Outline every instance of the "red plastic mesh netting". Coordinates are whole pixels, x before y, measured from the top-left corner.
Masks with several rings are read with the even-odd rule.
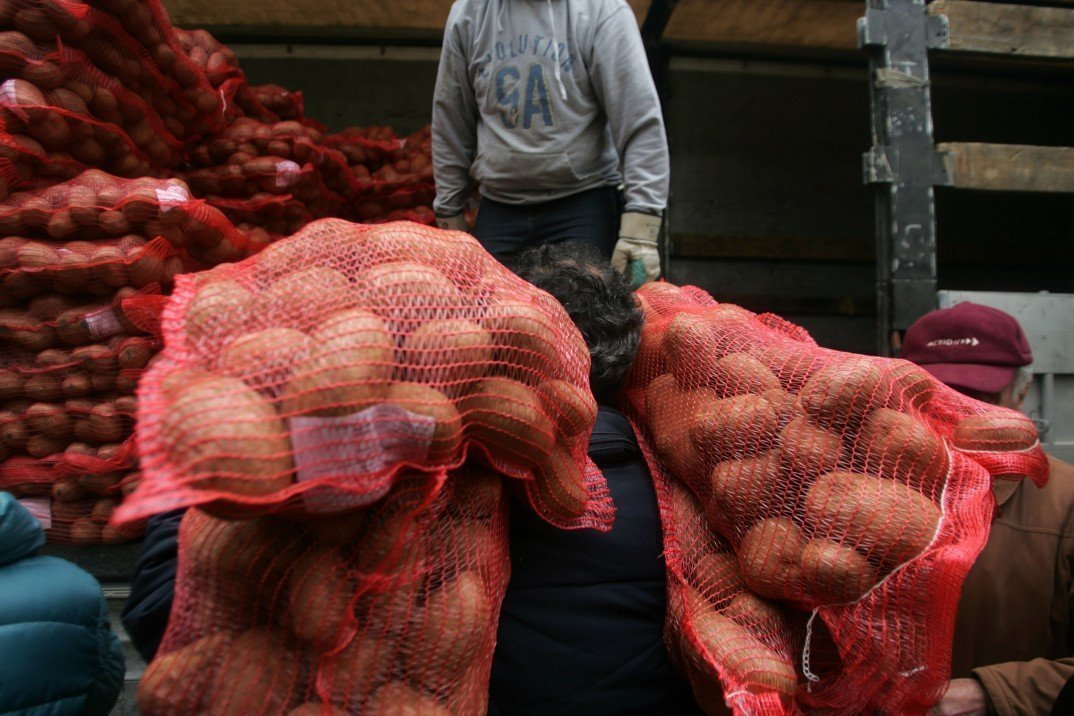
[[[647,317],[642,343],[624,395],[655,479],[665,532],[669,598],[666,635],[670,653],[688,674],[699,700],[709,713],[794,713],[818,709],[832,713],[923,713],[940,697],[948,676],[955,609],[964,576],[986,540],[993,504],[989,487],[993,475],[1029,476],[1040,484],[1047,478],[1048,465],[1031,421],[1018,413],[979,403],[956,393],[906,361],[847,354],[818,347],[804,330],[771,315],[759,316],[735,306],[717,303],[699,289],[652,283],[637,292]]]
[[[121,519],[136,519],[180,506],[201,505],[218,515],[332,513],[361,507],[382,498],[405,468],[441,475],[476,453],[499,472],[514,479],[538,514],[563,528],[610,525],[612,510],[605,482],[585,453],[597,408],[588,388],[589,356],[583,340],[559,303],[502,268],[470,235],[401,222],[370,227],[328,218],[242,262],[179,278],[163,318],[165,351],[138,386],[138,437],[143,484],[116,514]]]

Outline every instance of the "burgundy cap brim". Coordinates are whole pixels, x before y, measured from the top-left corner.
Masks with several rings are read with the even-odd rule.
[[[937,364],[921,364],[919,366],[945,384],[984,393],[999,393],[1011,383],[1017,371],[1017,367],[973,364]]]

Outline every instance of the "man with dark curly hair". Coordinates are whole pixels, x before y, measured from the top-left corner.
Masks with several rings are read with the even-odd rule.
[[[546,524],[522,504],[513,505],[510,524],[511,578],[502,608],[490,687],[490,714],[699,714],[689,686],[672,672],[662,638],[666,584],[661,525],[653,485],[630,424],[612,405],[638,349],[643,316],[626,281],[595,248],[576,243],[559,243],[528,249],[518,256],[513,267],[520,276],[559,299],[586,340],[592,359],[590,382],[600,407],[588,451],[606,478],[616,510],[614,528],[606,534],[590,530],[563,531]]]

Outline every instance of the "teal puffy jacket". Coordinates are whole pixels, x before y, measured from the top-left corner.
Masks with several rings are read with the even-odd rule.
[[[107,715],[116,701],[123,684],[125,668],[122,649],[115,634],[110,629],[106,607],[99,584],[91,575],[69,562],[52,557],[33,555],[44,544],[44,535],[38,521],[9,493],[0,492],[0,714],[17,714],[21,716]]]

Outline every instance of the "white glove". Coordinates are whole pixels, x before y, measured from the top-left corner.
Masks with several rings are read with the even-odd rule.
[[[454,230],[467,232],[469,230],[464,213],[462,213],[449,217],[444,217],[437,215],[436,220],[438,228],[445,230]]]
[[[657,240],[661,224],[661,217],[637,212],[626,212],[622,214],[618,241],[614,249],[611,261],[613,267],[622,273],[626,273],[630,262],[639,262],[644,270],[645,282],[657,279],[660,273],[660,259],[657,246]]]

